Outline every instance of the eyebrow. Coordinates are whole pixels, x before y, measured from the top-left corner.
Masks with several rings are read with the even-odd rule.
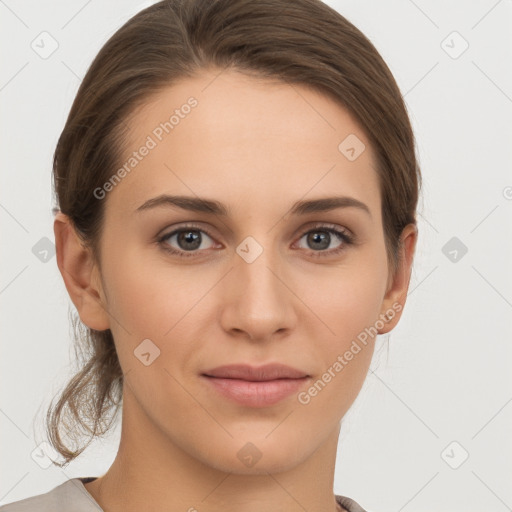
[[[225,217],[229,215],[230,210],[222,203],[218,201],[209,199],[187,196],[163,194],[159,196],[149,199],[136,209],[136,213],[159,207],[176,207],[193,212],[213,214]],[[293,215],[303,215],[318,212],[324,212],[340,208],[356,208],[367,213],[371,218],[371,212],[366,204],[350,196],[335,196],[309,200],[304,200],[295,202],[289,212]]]

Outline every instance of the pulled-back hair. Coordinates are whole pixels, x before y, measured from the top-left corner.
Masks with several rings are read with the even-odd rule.
[[[364,131],[374,150],[382,207],[382,219],[389,267],[394,274],[399,265],[401,232],[408,223],[416,224],[416,213],[421,177],[416,157],[414,137],[404,101],[391,72],[369,39],[342,15],[319,0],[164,0],[144,9],[126,22],[104,45],[90,66],[80,86],[54,153],[53,176],[57,205],[54,209],[67,215],[81,240],[91,251],[99,266],[100,260],[98,250],[104,216],[105,203],[92,192],[108,181],[120,164],[128,133],[127,118],[153,94],[181,80],[196,76],[206,69],[233,69],[251,76],[310,87],[333,99],[352,114]],[[111,330],[97,331],[84,326],[77,317],[74,323],[78,371],[60,394],[56,403],[52,400],[46,415],[46,427],[50,443],[65,458],[64,466],[80,454],[95,437],[107,433],[122,403],[123,377]],[[62,431],[75,446],[69,446],[61,435]],[[83,444],[83,434],[90,438]]]

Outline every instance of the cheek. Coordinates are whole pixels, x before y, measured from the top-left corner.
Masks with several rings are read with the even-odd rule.
[[[193,271],[180,269],[177,265],[166,264],[164,259],[158,255],[149,257],[140,250],[126,248],[117,259],[115,252],[111,253],[110,263],[106,269],[106,278],[110,298],[109,307],[112,314],[117,315],[126,322],[126,329],[131,332],[136,331],[142,335],[148,329],[154,334],[161,336],[181,318],[194,302],[198,301],[204,290]]]
[[[312,308],[316,307],[315,312],[330,329],[322,328],[323,336],[316,334],[315,341],[317,348],[315,354],[321,362],[318,366],[319,373],[301,397],[300,404],[306,404],[305,410],[314,415],[311,411],[315,410],[325,420],[337,421],[347,412],[359,393],[366,377],[373,355],[377,333],[374,327],[380,311],[381,301],[380,297],[382,276],[377,272],[353,272],[340,273],[340,283],[331,282],[323,292],[317,291],[312,300]]]
[[[122,259],[111,265],[106,270],[106,282],[110,299],[108,307],[112,318],[111,329],[115,339],[119,340],[118,351],[121,359],[131,367],[133,361],[133,352],[143,340],[150,339],[161,350],[161,357],[155,361],[161,364],[170,357],[166,350],[172,342],[173,359],[183,361],[192,347],[191,339],[201,322],[206,323],[205,315],[210,314],[203,309],[207,302],[208,292],[218,279],[217,275],[207,275],[197,268],[189,265],[186,269],[160,261],[140,263],[144,259],[134,254],[133,258],[125,252]]]
[[[373,354],[377,335],[375,324],[379,316],[387,274],[387,264],[384,256],[374,249],[359,252],[357,257],[335,272],[336,279],[324,280],[323,285],[316,288],[308,304],[330,329],[323,328],[324,336],[316,336],[319,357],[322,361],[320,374],[310,390],[306,390],[305,401],[311,400],[311,405],[319,411],[328,409],[336,404],[332,418],[347,411],[359,393],[366,377]]]
[[[318,317],[322,319],[329,329],[325,329],[326,336],[334,336],[334,346],[339,349],[356,337],[364,329],[374,325],[379,316],[387,277],[387,269],[385,261],[370,257],[360,257],[356,263],[342,267],[329,278],[317,282],[316,286],[311,288],[307,303]]]

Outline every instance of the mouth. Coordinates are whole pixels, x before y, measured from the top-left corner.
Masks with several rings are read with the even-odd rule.
[[[201,378],[214,390],[222,396],[242,405],[252,407],[264,407],[273,405],[278,403],[299,390],[312,376],[300,370],[282,364],[272,364],[259,367],[252,367],[248,365],[231,365],[214,368],[201,374]]]

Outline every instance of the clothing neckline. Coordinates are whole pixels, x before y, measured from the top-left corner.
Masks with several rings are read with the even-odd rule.
[[[359,504],[352,499],[348,497],[340,495],[335,495],[336,502],[349,512],[366,512]],[[84,484],[89,483],[97,479],[99,477],[78,477],[71,479],[77,481],[87,496],[101,512],[105,512],[103,510],[86,488]]]

